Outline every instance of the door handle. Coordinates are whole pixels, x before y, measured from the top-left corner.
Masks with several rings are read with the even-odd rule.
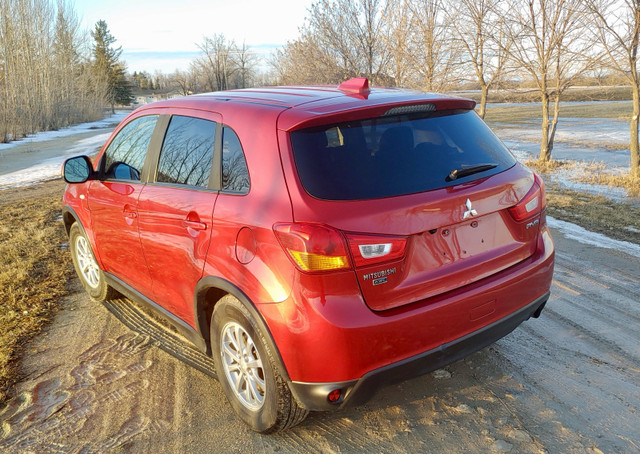
[[[137,213],[133,211],[124,210],[123,213],[125,217],[133,219],[137,218]]]
[[[196,230],[202,231],[207,229],[207,227],[206,223],[197,221],[185,220],[183,222],[184,226],[191,229]]]

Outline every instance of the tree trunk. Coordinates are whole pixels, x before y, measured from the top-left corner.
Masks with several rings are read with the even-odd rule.
[[[548,139],[547,148],[547,160],[550,159],[554,144],[555,133],[556,133],[559,116],[559,106],[560,96],[558,93],[554,101],[554,108],[553,119],[551,123],[550,131]]]
[[[640,161],[639,138],[638,132],[640,109],[640,86],[636,83],[633,87],[632,95],[633,103],[633,113],[630,125],[630,175],[636,178],[640,178]]]
[[[539,159],[541,161],[548,161],[550,158],[550,151],[548,147],[549,143],[549,95],[546,90],[541,92],[542,108],[542,134]]]
[[[481,89],[481,96],[480,105],[478,111],[478,115],[483,119],[484,119],[486,112],[486,106],[488,95],[489,88],[487,84],[482,84]]]

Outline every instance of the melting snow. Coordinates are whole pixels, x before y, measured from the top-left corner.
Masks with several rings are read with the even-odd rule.
[[[86,153],[88,149],[99,147],[106,142],[111,133],[104,133],[84,139],[80,140],[72,147],[65,150],[63,155],[54,158],[46,159],[30,167],[5,174],[0,176],[0,190],[26,186],[58,178],[61,176],[61,171],[62,163],[69,157],[77,154]]]
[[[45,131],[30,135],[22,139],[6,143],[0,143],[0,152],[26,143],[34,143],[46,141],[58,138],[71,136],[77,134],[89,132],[93,130],[113,127],[116,125],[130,113],[130,111],[117,111],[115,114],[98,121],[80,124],[54,131]]]
[[[613,239],[601,234],[589,231],[577,225],[547,216],[547,221],[549,226],[560,231],[566,237],[584,244],[604,248],[617,250],[636,257],[640,258],[640,245],[628,242]]]

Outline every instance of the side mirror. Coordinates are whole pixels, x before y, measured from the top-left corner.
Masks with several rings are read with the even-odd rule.
[[[92,174],[93,170],[92,164],[90,160],[87,156],[76,156],[66,160],[63,165],[62,173],[64,180],[68,183],[82,183],[87,181]]]

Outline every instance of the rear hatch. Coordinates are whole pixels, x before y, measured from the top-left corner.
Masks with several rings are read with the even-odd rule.
[[[391,109],[387,115],[298,129],[289,134],[299,195],[294,195],[294,220],[299,223],[321,223],[325,229],[338,231],[345,249],[333,245],[318,253],[330,256],[343,254],[347,257],[340,266],[353,268],[366,304],[375,311],[387,310],[450,292],[500,272],[525,260],[535,252],[544,193],[540,183],[530,171],[520,165],[505,147],[474,112],[466,109],[438,111],[428,104],[415,108]]]

